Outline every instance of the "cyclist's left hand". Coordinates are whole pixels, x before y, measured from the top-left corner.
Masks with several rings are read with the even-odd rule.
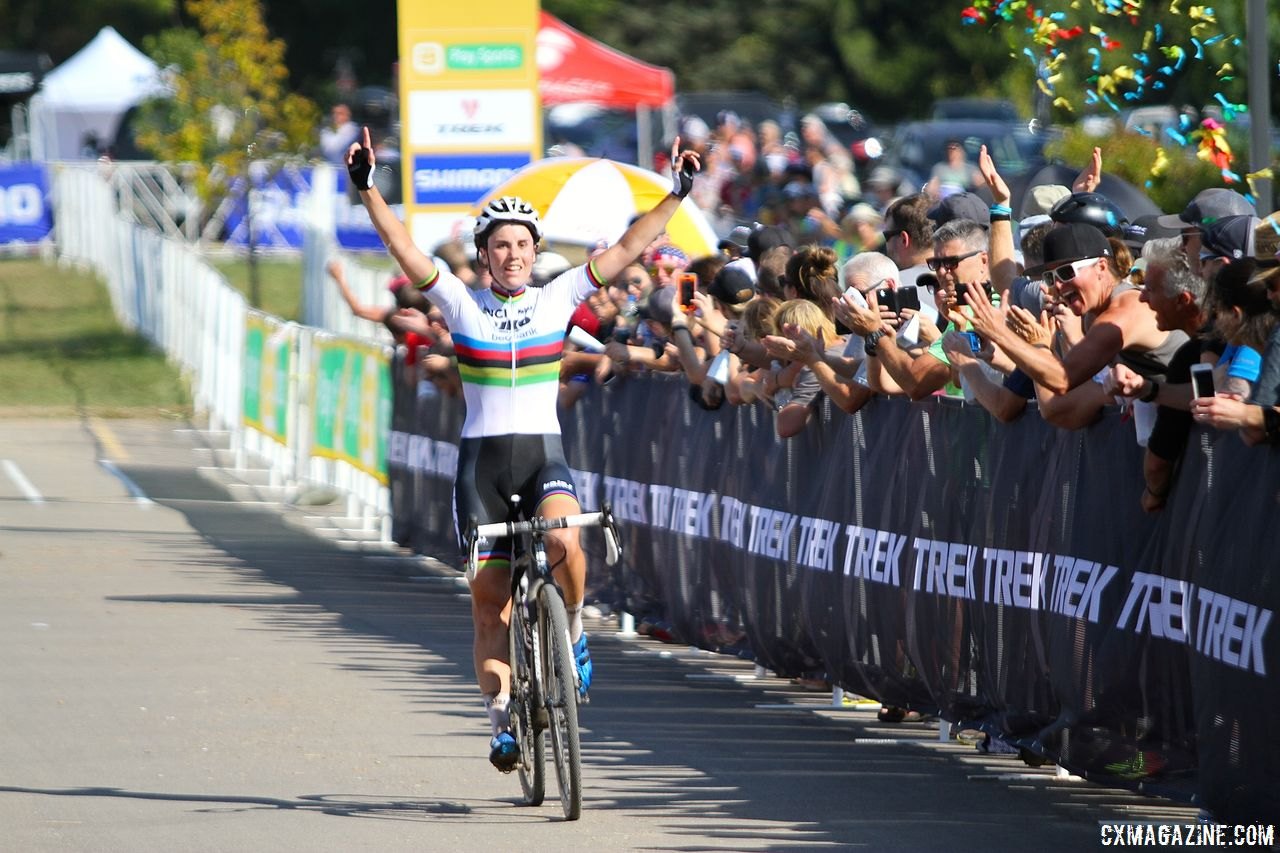
[[[671,164],[673,180],[673,194],[682,199],[686,197],[692,189],[694,173],[700,170],[700,155],[694,150],[679,151],[680,137],[674,138],[671,154]]]

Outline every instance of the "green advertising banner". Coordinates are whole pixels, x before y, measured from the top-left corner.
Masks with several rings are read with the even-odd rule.
[[[266,314],[251,311],[246,314],[242,410],[244,424],[270,437],[281,444],[287,444],[289,381],[293,340],[288,325]]]
[[[386,455],[391,415],[391,384],[389,359],[383,348],[335,338],[317,338],[313,344],[314,376],[312,410],[314,414],[312,456],[344,461],[376,478],[382,485],[387,483]]]

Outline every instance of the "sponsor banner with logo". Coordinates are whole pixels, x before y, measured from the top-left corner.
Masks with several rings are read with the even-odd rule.
[[[44,164],[23,163],[11,165],[0,166],[0,244],[23,242],[38,242],[47,238],[53,226],[53,208],[49,198],[49,184]]]
[[[413,157],[413,199],[416,204],[426,206],[435,205],[474,204],[494,186],[504,181],[517,171],[532,162],[527,152],[514,153],[432,154],[418,154]]]
[[[290,326],[267,314],[251,310],[246,315],[242,410],[244,424],[284,445],[288,445],[289,381],[295,337]]]
[[[387,480],[386,457],[391,424],[391,395],[389,361],[384,348],[339,338],[317,337],[313,342],[314,381],[312,406],[313,420],[312,455],[346,462],[386,484]]]
[[[583,534],[592,557],[591,595],[667,626],[680,641],[752,656],[779,675],[824,675],[853,692],[973,724],[1094,780],[1200,802],[1231,823],[1276,818],[1280,810],[1280,742],[1269,734],[1280,695],[1279,585],[1273,579],[1280,529],[1272,520],[1280,450],[1245,447],[1234,434],[1193,431],[1168,507],[1154,516],[1140,510],[1143,458],[1130,422],[1112,412],[1088,430],[1058,431],[1030,412],[1008,426],[959,401],[876,400],[850,418],[824,402],[806,432],[785,442],[776,438],[772,416],[759,407],[697,408],[682,381],[646,376],[593,390],[562,417],[567,455],[585,508],[609,501],[620,524],[627,555],[620,570],[604,571],[598,537]],[[460,419],[461,401],[416,398],[399,384],[390,466],[397,538],[424,552],[457,559],[448,515]]]
[[[542,136],[535,40],[540,23],[538,0],[495,0],[480,7],[401,2],[399,8],[400,70],[402,153],[405,163],[414,165],[402,175],[407,223],[416,241],[426,246],[448,237],[448,225],[467,215],[474,202],[499,183],[514,162],[538,159]],[[471,158],[450,164],[439,159],[449,155]],[[497,158],[498,163],[486,163],[479,155]],[[478,185],[491,177],[492,183]]]
[[[288,166],[269,174],[265,168],[255,168],[252,172],[252,191],[245,195],[246,180],[242,178],[233,183],[230,193],[233,205],[226,219],[227,244],[238,246],[249,246],[251,227],[253,244],[257,248],[302,248],[307,208],[311,193],[311,169]]]

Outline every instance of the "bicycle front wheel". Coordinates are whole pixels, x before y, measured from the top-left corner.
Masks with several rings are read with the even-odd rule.
[[[513,602],[509,627],[510,695],[510,714],[512,729],[520,750],[518,773],[526,804],[539,807],[544,801],[545,779],[545,745],[544,725],[539,720],[542,704],[535,667],[538,643],[534,628],[526,617],[523,603],[518,599]]]
[[[549,714],[551,743],[565,820],[576,820],[580,817],[582,802],[580,741],[578,719],[578,698],[576,686],[576,669],[571,644],[565,607],[558,589],[547,583],[538,591],[539,633],[541,648],[543,701]]]

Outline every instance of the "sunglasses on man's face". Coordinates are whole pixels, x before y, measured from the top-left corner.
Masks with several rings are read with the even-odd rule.
[[[936,272],[945,269],[954,269],[963,261],[978,254],[983,250],[979,249],[957,256],[930,257],[925,260],[929,270]]]
[[[1043,274],[1043,281],[1050,287],[1054,287],[1057,283],[1069,282],[1075,279],[1081,271],[1099,262],[1100,258],[1089,258],[1070,262],[1051,270],[1046,270]]]

